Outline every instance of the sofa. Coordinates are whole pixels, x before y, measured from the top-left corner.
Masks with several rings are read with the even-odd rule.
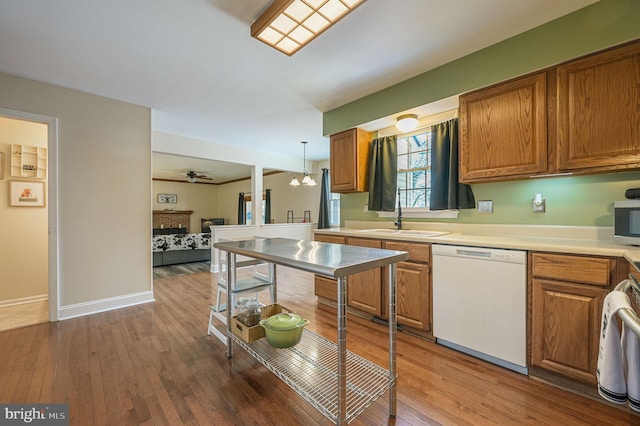
[[[153,258],[153,266],[161,266],[201,261],[211,261],[211,234],[207,233],[189,234],[185,233],[167,234],[158,234],[154,232],[152,244]]]

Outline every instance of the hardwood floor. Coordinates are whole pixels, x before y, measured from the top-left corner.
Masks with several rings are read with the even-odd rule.
[[[208,271],[154,280],[156,302],[58,322],[32,326],[0,333],[0,401],[4,403],[69,403],[71,425],[324,425],[331,424],[305,401],[237,346],[232,359],[227,359],[225,347],[215,337],[206,335],[209,307],[214,302],[216,277]],[[563,425],[640,425],[640,417],[603,403],[579,396],[403,333],[398,333],[398,417],[394,420],[388,419],[386,395],[350,423],[354,425],[482,425],[486,424]],[[278,268],[279,302],[311,320],[310,329],[335,341],[335,314],[316,306],[311,275],[285,268]],[[350,350],[386,367],[387,327],[352,316],[348,320],[348,344]]]
[[[209,261],[204,261],[202,262],[194,262],[181,264],[162,266],[158,266],[153,268],[153,279],[173,277],[179,275],[191,274],[198,272],[210,272],[211,262]]]
[[[43,300],[41,301],[33,302],[9,306],[0,307],[0,331],[15,329],[36,324],[47,323],[49,320],[49,300]]]

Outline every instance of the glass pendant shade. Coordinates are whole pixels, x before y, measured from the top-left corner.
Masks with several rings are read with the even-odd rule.
[[[303,172],[302,185],[307,186],[316,186],[317,184],[313,178],[307,173],[306,168],[306,147],[307,141],[302,141],[304,149],[303,154]],[[294,177],[289,184],[291,186],[300,186],[301,184],[297,177]]]

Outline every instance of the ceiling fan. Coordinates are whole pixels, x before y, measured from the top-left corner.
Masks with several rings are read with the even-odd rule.
[[[194,183],[199,179],[209,180],[213,180],[213,178],[211,178],[201,172],[194,171],[192,170],[188,170],[186,174],[187,178],[187,179],[190,183]]]

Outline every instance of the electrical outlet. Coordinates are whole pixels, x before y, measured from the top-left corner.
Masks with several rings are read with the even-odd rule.
[[[491,200],[485,200],[481,201],[478,201],[478,203],[477,207],[478,213],[493,213],[493,201]]]
[[[540,199],[533,199],[532,202],[533,213],[545,213],[546,211],[546,201],[545,197]]]
[[[364,204],[364,210],[363,208],[364,213],[368,213],[369,212],[368,208],[368,204]]]

